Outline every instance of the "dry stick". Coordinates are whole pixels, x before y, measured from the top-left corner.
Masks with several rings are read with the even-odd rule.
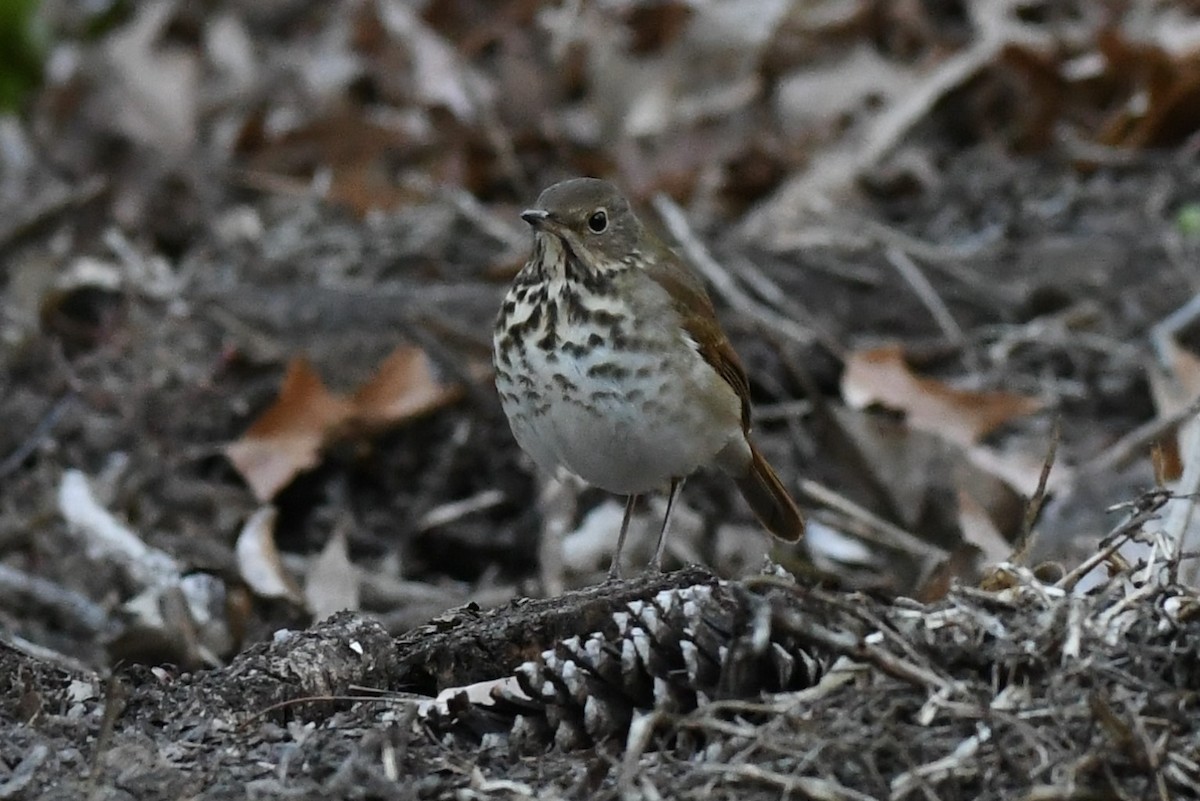
[[[1106,539],[1110,539],[1109,545],[1097,552],[1060,578],[1053,586],[1070,591],[1081,577],[1114,554],[1128,539],[1138,532],[1143,524],[1157,517],[1157,509],[1140,511],[1124,522],[1119,525],[1106,535]]]
[[[976,235],[974,243],[963,245],[947,245],[928,242],[878,220],[867,218],[857,218],[845,223],[851,230],[834,229],[824,225],[790,233],[782,233],[772,244],[771,251],[778,253],[821,248],[837,250],[849,258],[859,254],[875,254],[881,249],[894,248],[918,259],[943,275],[947,275],[963,285],[993,297],[998,289],[995,283],[981,278],[962,266],[965,261],[978,257],[1002,239],[1001,235],[989,233]],[[830,272],[841,280],[857,282],[873,288],[879,286],[880,281],[875,270],[859,269],[849,273],[844,269],[831,271],[815,263],[811,268]]]
[[[237,730],[246,730],[253,724],[275,711],[305,704],[345,702],[350,703],[386,703],[396,705],[410,704],[414,707],[429,699],[428,697],[381,690],[374,688],[360,688],[377,694],[330,694],[302,696],[279,701],[259,709],[237,723]]]
[[[739,287],[731,274],[724,269],[711,255],[706,247],[693,232],[682,210],[667,195],[659,194],[653,198],[653,206],[671,234],[678,242],[689,264],[697,269],[712,286],[716,292],[724,298],[734,310],[754,320],[770,330],[777,331],[798,344],[807,345],[816,338],[812,331],[781,315],[752,298]]]
[[[939,783],[948,778],[958,776],[974,776],[983,769],[971,759],[979,752],[980,746],[992,738],[992,729],[981,723],[977,723],[975,734],[959,742],[950,754],[910,769],[894,777],[890,783],[892,791],[890,798],[896,799],[905,797],[914,789],[929,788],[930,783]]]
[[[98,732],[95,738],[92,758],[88,774],[88,782],[94,786],[98,782],[104,756],[111,746],[116,724],[126,707],[129,697],[129,689],[119,676],[114,674],[109,676],[105,684],[103,712]]]
[[[813,412],[815,404],[808,400],[794,400],[790,401],[784,401],[758,406],[754,411],[754,420],[756,424],[766,422],[789,421],[805,417]]]
[[[1090,169],[1121,167],[1125,168],[1152,164],[1152,159],[1158,158],[1160,154],[1137,150],[1128,145],[1122,147],[1095,143],[1086,141],[1076,133],[1066,130],[1065,126],[1056,126],[1054,137],[1061,151],[1057,151],[1070,163],[1087,162]]]
[[[26,203],[26,213],[19,215],[15,221],[8,221],[0,230],[0,250],[3,250],[47,225],[52,223],[65,214],[76,210],[86,205],[102,195],[108,188],[109,184],[107,178],[93,177],[76,186],[59,191],[48,192],[46,196],[33,199],[31,203]]]
[[[99,678],[94,668],[73,657],[68,656],[43,645],[38,644],[6,631],[0,627],[0,654],[6,649],[10,649],[32,660],[54,666],[63,672],[76,674],[82,678],[94,679]]]
[[[809,616],[793,612],[784,612],[785,618],[796,618],[788,622],[796,636],[816,643],[856,661],[870,664],[889,676],[926,689],[950,692],[954,690],[954,683],[923,667],[913,663],[852,633],[835,631],[817,623]]]
[[[1186,542],[1195,502],[1195,495],[1200,486],[1200,421],[1193,420],[1182,424],[1179,433],[1184,459],[1184,469],[1176,490],[1176,501],[1170,508],[1164,528],[1165,533],[1174,544],[1174,553],[1170,562],[1170,577],[1172,582],[1177,581],[1180,556],[1187,546]],[[1169,367],[1173,365],[1174,335],[1188,324],[1200,317],[1200,295],[1196,295],[1156,324],[1149,334],[1160,364]],[[1185,584],[1194,585],[1200,574],[1200,566],[1193,561],[1182,579]]]
[[[58,422],[75,398],[75,391],[69,391],[58,399],[38,422],[31,433],[12,451],[0,462],[0,479],[5,477],[19,468],[24,461],[33,453]]]
[[[693,766],[700,771],[718,774],[727,779],[733,777],[762,783],[773,787],[782,792],[820,801],[878,801],[875,797],[847,787],[831,779],[792,776],[774,771],[749,763],[741,763],[730,765],[705,763],[701,762]]]
[[[811,499],[862,523],[866,527],[858,534],[860,538],[874,543],[916,554],[927,558],[944,559],[948,554],[948,550],[927,542],[881,518],[844,496],[818,482],[803,478],[800,482],[800,490]]]
[[[941,99],[967,82],[986,66],[992,64],[1005,46],[1018,43],[1033,47],[1050,47],[1051,37],[1036,31],[1034,27],[1014,23],[1009,12],[1016,3],[996,0],[973,0],[968,9],[978,35],[968,49],[944,61],[910,93],[877,117],[860,152],[859,173],[869,172],[891,153],[908,132],[927,116]]]
[[[1173,583],[1179,579],[1178,573],[1181,555],[1185,548],[1186,536],[1195,506],[1196,496],[1200,488],[1200,421],[1193,420],[1182,425],[1180,434],[1185,452],[1184,469],[1164,526],[1164,533],[1175,549],[1170,563],[1171,579]],[[1194,560],[1183,573],[1182,580],[1185,585],[1194,586],[1200,574],[1200,566]]]
[[[1120,468],[1136,456],[1138,452],[1166,434],[1170,430],[1186,420],[1200,414],[1200,395],[1188,405],[1168,415],[1152,419],[1140,425],[1120,438],[1109,447],[1080,467],[1076,475],[1077,482],[1086,476],[1101,475]]]
[[[1166,778],[1164,774],[1160,749],[1155,745],[1145,727],[1144,719],[1138,715],[1134,715],[1132,725],[1135,734],[1140,741],[1144,758],[1153,772],[1160,801],[1171,801],[1171,796],[1166,784]]]
[[[504,502],[507,498],[502,491],[493,488],[481,491],[472,496],[439,505],[425,512],[416,523],[415,530],[418,534],[459,520],[466,516],[490,509]]]
[[[461,214],[473,223],[478,230],[502,242],[514,252],[522,252],[528,247],[529,239],[527,231],[510,224],[497,216],[471,193],[464,190],[443,190],[439,193]],[[431,183],[427,189],[432,193],[436,191]]]
[[[625,750],[616,784],[622,798],[631,789],[639,761],[649,746],[652,735],[659,725],[669,720],[667,714],[658,710],[640,714],[635,712],[629,727],[625,746]]]
[[[104,630],[111,620],[104,608],[94,603],[88,598],[53,581],[30,574],[4,564],[0,564],[0,599],[6,607],[17,608],[32,606],[50,612],[59,627],[71,630],[80,630],[93,635]]]
[[[915,664],[923,660],[930,666],[926,669],[931,673],[935,672],[931,663],[916,650],[911,641],[894,629],[891,624],[882,619],[867,607],[848,600],[845,596],[826,592],[819,589],[807,591],[812,597],[852,618],[863,622],[902,651],[904,655]],[[951,678],[942,676],[943,686],[949,686]]]
[[[960,348],[965,344],[965,335],[946,305],[912,258],[907,253],[897,248],[891,247],[886,250],[887,260],[910,286],[918,298],[926,307],[949,341]]]
[[[994,284],[963,267],[962,262],[979,256],[1003,240],[1003,234],[997,229],[985,229],[971,237],[970,244],[944,244],[928,241],[879,219],[861,219],[856,227],[860,232],[863,250],[874,253],[881,244],[885,249],[894,248],[922,261],[941,272],[950,274],[965,285],[972,286],[995,288]]]
[[[840,359],[844,361],[846,357],[846,349],[840,342],[815,321],[810,313],[788,297],[779,285],[749,259],[737,259],[738,273],[746,284],[764,301],[780,311],[789,315],[794,319],[803,319],[806,325],[814,331],[817,338],[823,346]]]
[[[888,675],[917,685],[947,693],[953,692],[957,685],[952,679],[938,675],[934,670],[922,666],[866,641],[865,637],[849,632],[838,632],[816,623],[811,614],[789,609],[777,610],[780,621],[788,626],[798,637],[810,639],[856,661],[873,665]],[[776,588],[799,597],[809,596],[871,626],[880,636],[892,641],[914,660],[921,657],[905,639],[872,615],[854,607],[839,596],[816,589],[800,588],[780,578],[768,574],[748,578],[744,584],[751,590],[762,587]]]
[[[980,39],[969,49],[943,62],[937,70],[902,101],[895,104],[877,118],[867,136],[867,141],[860,154],[860,172],[870,171],[886,158],[904,137],[936,104],[938,100],[970,79],[986,65],[993,62],[1003,41],[996,37]]]
[[[1061,434],[1061,416],[1056,416],[1052,430],[1050,446],[1046,455],[1035,491],[1026,506],[1020,537],[1017,542],[1010,560],[1018,564],[1022,563],[1032,541],[1033,526],[1044,505],[1046,488],[1051,471],[1055,461]]]

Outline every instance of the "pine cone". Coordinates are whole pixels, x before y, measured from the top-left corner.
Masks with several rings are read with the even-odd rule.
[[[560,641],[537,658],[520,665],[510,678],[494,683],[484,701],[471,701],[468,688],[441,693],[442,704],[431,704],[425,714],[434,731],[477,737],[508,734],[511,747],[522,752],[542,750],[551,744],[563,749],[582,748],[626,735],[635,712],[652,711],[686,713],[715,699],[750,698],[761,694],[808,687],[818,681],[829,660],[796,640],[790,627],[773,625],[773,607],[779,603],[778,593],[756,594],[735,583],[716,582],[660,591],[647,600],[630,601],[597,632]]]

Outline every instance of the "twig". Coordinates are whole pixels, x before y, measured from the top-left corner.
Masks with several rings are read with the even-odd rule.
[[[32,431],[0,464],[0,480],[15,471],[33,452],[50,432],[60,419],[75,397],[74,392],[69,392],[56,401],[47,412],[39,421]]]
[[[912,642],[894,628],[892,624],[880,618],[870,607],[855,602],[852,598],[840,593],[834,593],[815,588],[804,592],[809,596],[853,619],[860,621],[865,624],[880,637],[888,641],[902,652],[904,656],[914,664],[923,660],[930,666],[925,669],[930,675],[935,673],[930,661],[917,651]],[[950,677],[941,677],[940,690],[947,693],[954,687]]]
[[[515,253],[529,248],[530,236],[523,230],[497,217],[489,208],[485,206],[472,194],[464,190],[443,190],[442,196],[481,231],[502,242]],[[427,190],[432,193],[436,191],[430,184]]]
[[[6,647],[30,659],[54,666],[58,669],[68,673],[76,674],[80,677],[95,680],[99,678],[94,668],[75,658],[61,653],[43,645],[29,641],[19,636],[0,629],[0,653]]]
[[[901,550],[927,558],[942,559],[948,555],[948,551],[941,547],[927,542],[881,518],[839,493],[811,479],[802,479],[799,484],[801,492],[814,501],[837,511],[863,524],[864,529],[856,532],[860,538],[874,543]]]
[[[803,320],[824,347],[839,358],[844,360],[846,349],[839,341],[821,327],[810,312],[791,299],[776,282],[751,260],[738,258],[737,267],[740,276],[761,299],[792,319]]]
[[[1171,367],[1173,361],[1171,354],[1177,346],[1173,342],[1174,335],[1200,317],[1200,294],[1197,294],[1153,326],[1150,333],[1150,337],[1160,364],[1164,367]]]
[[[70,187],[61,191],[48,193],[48,197],[35,199],[32,203],[26,205],[30,210],[14,222],[5,226],[0,232],[0,250],[5,250],[62,214],[83,206],[100,196],[108,187],[108,179],[101,177],[93,177],[76,186]]]
[[[479,492],[470,497],[442,504],[431,509],[421,516],[416,525],[416,531],[420,533],[449,524],[467,516],[495,507],[504,501],[506,496],[499,490],[493,488]]]
[[[1171,579],[1176,581],[1180,555],[1200,535],[1191,524],[1196,492],[1200,489],[1200,421],[1192,420],[1181,425],[1179,436],[1184,463],[1183,473],[1175,490],[1177,502],[1172,505],[1163,528],[1173,545],[1174,554],[1171,560]],[[1200,316],[1200,295],[1196,295],[1152,327],[1150,338],[1160,363],[1166,369],[1174,368],[1175,360],[1171,357],[1178,347],[1174,338],[1176,333]],[[1200,567],[1193,562],[1187,569],[1182,579],[1185,584],[1195,584],[1200,575]]]
[[[123,524],[95,499],[85,475],[78,470],[68,469],[63,474],[58,491],[58,510],[69,525],[70,529],[92,559],[103,559],[119,566],[139,589],[168,584],[178,580],[183,570],[176,559],[164,551],[148,545],[132,530]]]
[[[748,763],[741,763],[728,765],[699,762],[693,766],[701,772],[717,774],[727,778],[733,777],[767,784],[786,794],[794,793],[814,801],[879,801],[876,797],[847,787],[833,780],[810,777],[791,776]]]
[[[638,763],[649,745],[653,733],[657,727],[668,719],[665,713],[657,711],[641,714],[635,713],[629,728],[617,783],[617,788],[623,794],[631,789]]]
[[[1031,542],[1033,527],[1045,503],[1047,483],[1055,461],[1061,434],[1061,417],[1056,417],[1052,428],[1050,445],[1043,464],[1036,489],[1026,505],[1021,534],[1015,547],[1011,561],[1019,563],[1024,560]]]
[[[941,781],[951,776],[974,776],[981,770],[979,764],[971,759],[977,754],[981,745],[992,738],[992,728],[978,722],[976,734],[960,742],[951,754],[899,774],[891,782],[893,799],[903,798],[912,790],[931,779],[935,782]]]
[[[116,729],[116,725],[125,709],[129,699],[129,688],[118,675],[112,674],[107,679],[105,686],[103,715],[92,748],[92,758],[88,773],[88,781],[97,789],[104,758],[111,747]]]
[[[754,423],[772,422],[802,418],[812,413],[815,405],[809,400],[790,400],[757,406],[754,411]]]
[[[667,195],[659,194],[653,198],[653,205],[669,231],[679,244],[688,262],[700,272],[718,294],[726,300],[732,308],[771,330],[777,331],[796,343],[806,345],[816,338],[814,332],[779,314],[752,298],[739,287],[731,274],[716,261],[692,230],[682,210]]]
[[[1200,421],[1193,420],[1182,425],[1180,435],[1184,452],[1184,468],[1164,523],[1164,533],[1173,546],[1172,573],[1176,572],[1180,563],[1180,555],[1195,537],[1187,536],[1193,531],[1192,520],[1197,494],[1200,489]],[[1193,561],[1184,570],[1182,582],[1193,587],[1200,576],[1200,567]]]
[[[48,745],[38,742],[26,750],[14,767],[7,771],[4,779],[0,781],[0,799],[9,799],[25,797],[29,797],[25,791],[38,775],[38,770],[52,752]]]
[[[1082,562],[1059,579],[1053,586],[1070,591],[1080,579],[1098,565],[1105,561],[1123,545],[1127,540],[1140,531],[1143,524],[1157,517],[1157,507],[1153,509],[1141,510],[1112,530],[1105,538],[1110,540],[1108,545]]]
[[[861,174],[872,170],[890,154],[909,131],[934,108],[939,100],[971,79],[986,66],[994,62],[1004,46],[1017,42],[1037,47],[1051,44],[1048,36],[1038,34],[1033,27],[1014,23],[1008,13],[1013,1],[977,0],[967,5],[977,34],[969,48],[944,61],[906,97],[895,103],[876,120],[859,157]]]
[[[868,218],[842,220],[837,228],[824,224],[798,230],[782,232],[769,243],[770,250],[777,253],[818,249],[834,250],[845,256],[877,253],[881,247],[894,247],[934,268],[940,273],[949,274],[963,285],[995,294],[996,286],[962,268],[963,262],[978,257],[1003,237],[999,228],[985,230],[984,234],[976,234],[970,244],[945,245],[926,241],[886,223]],[[853,266],[840,266],[834,269],[815,263],[811,268],[832,274],[843,280],[853,281],[873,288],[881,283],[875,271]]]
[[[1088,476],[1103,475],[1119,468],[1125,464],[1141,450],[1181,423],[1200,414],[1200,395],[1187,406],[1170,414],[1147,421],[1123,436],[1106,449],[1080,467],[1076,475],[1078,480]]]
[[[964,333],[935,289],[922,272],[914,260],[906,252],[894,247],[886,249],[886,259],[910,286],[918,298],[928,310],[949,341],[960,348],[965,342]]]
[[[0,601],[14,609],[22,609],[28,615],[30,605],[49,612],[58,625],[68,630],[84,632],[93,635],[103,631],[109,623],[109,616],[105,610],[85,596],[47,579],[35,576],[4,564],[0,564]]]
[[[428,697],[391,691],[378,690],[374,688],[361,688],[368,692],[357,694],[331,694],[309,695],[286,699],[268,705],[257,710],[239,721],[238,730],[245,730],[258,721],[277,711],[307,704],[356,703],[383,703],[398,706],[409,705],[414,708],[430,700]]]
[[[810,616],[791,610],[780,610],[780,615],[787,623],[795,636],[815,643],[854,660],[872,665],[887,675],[913,685],[931,690],[951,692],[954,688],[953,682],[922,666],[909,661],[871,642],[865,637],[849,632],[833,630],[818,623]]]

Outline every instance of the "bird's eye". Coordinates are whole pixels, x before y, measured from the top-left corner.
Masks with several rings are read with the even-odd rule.
[[[605,211],[602,209],[594,212],[588,219],[587,223],[589,228],[592,232],[597,234],[602,233],[607,229],[608,223],[608,218]]]

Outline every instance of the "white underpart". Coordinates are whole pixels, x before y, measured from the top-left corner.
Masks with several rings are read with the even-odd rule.
[[[577,357],[561,347],[565,344],[585,345],[593,332],[607,338],[608,329],[589,322],[566,325],[565,308],[560,315],[558,361],[550,361],[531,339],[514,369],[532,377],[545,391],[542,414],[531,414],[504,396],[519,389],[498,377],[498,388],[516,440],[542,469],[550,471],[560,464],[589,483],[617,494],[638,494],[663,488],[674,478],[686,477],[700,467],[712,464],[728,446],[732,464],[744,464],[750,455],[741,426],[741,402],[733,388],[701,357],[697,344],[679,325],[664,290],[662,294],[662,313],[648,331],[639,331],[637,336],[652,336],[660,346],[650,353],[637,349],[614,351],[602,344]],[[589,376],[588,369],[616,361],[632,376],[640,368],[647,368],[649,376],[634,380],[603,375]],[[623,315],[624,305],[592,297],[592,306]],[[565,278],[555,275],[548,288],[551,298],[560,296]],[[574,386],[560,387],[554,383],[555,374],[563,375]]]

